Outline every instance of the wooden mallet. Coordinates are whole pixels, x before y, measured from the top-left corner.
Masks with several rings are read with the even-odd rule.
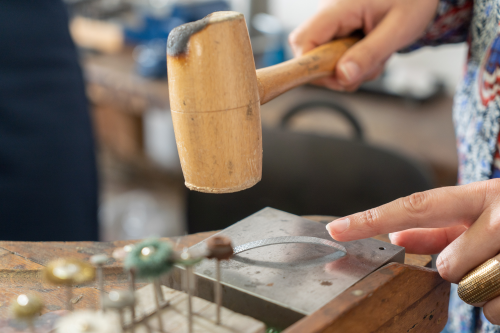
[[[262,138],[260,106],[287,91],[315,79],[333,74],[336,63],[347,49],[359,40],[356,36],[335,40],[319,47],[298,58],[270,67],[256,71],[246,23],[243,15],[236,12],[216,12],[198,21],[177,27],[169,35],[167,50],[167,67],[171,109],[177,145],[186,185],[189,189],[209,193],[229,193],[246,189],[260,181],[262,174]]]

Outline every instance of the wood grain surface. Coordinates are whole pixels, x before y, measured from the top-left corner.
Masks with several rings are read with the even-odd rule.
[[[443,281],[435,271],[424,268],[399,264],[391,264],[370,275],[349,289],[319,311],[290,327],[287,332],[330,332],[329,327],[341,328],[340,332],[358,332],[356,326],[352,326],[362,318],[367,318],[379,332],[400,332],[403,327],[415,326],[411,332],[438,332],[438,328],[445,323],[449,290],[449,284]],[[46,306],[43,313],[64,309],[65,293],[61,288],[44,282],[41,278],[41,270],[50,260],[61,257],[75,257],[87,261],[93,254],[104,253],[110,256],[115,248],[139,242],[134,241],[98,242],[15,242],[4,241],[0,242],[0,326],[9,316],[9,303],[20,294],[32,292],[40,294],[44,299]],[[74,290],[73,305],[75,309],[97,308],[99,293],[95,284],[77,286]],[[120,263],[111,258],[104,267],[106,278],[105,290],[128,288],[127,276],[122,271]],[[191,246],[216,233],[216,231],[164,239],[172,242],[179,249]],[[428,256],[415,256],[413,260],[418,264],[427,265],[430,261]],[[326,217],[308,217],[321,222]],[[358,295],[357,289],[363,291],[362,295]],[[138,287],[146,285],[142,282]]]
[[[450,283],[443,280],[435,270],[398,263],[391,263],[376,271],[347,290],[316,312],[298,322],[284,332],[287,333],[297,333],[308,332],[312,333],[327,332],[359,333],[378,332],[390,333],[409,332],[441,332],[447,321],[450,290]]]
[[[101,242],[18,242],[0,241],[0,319],[7,319],[9,315],[9,306],[12,300],[20,294],[31,293],[37,293],[43,298],[45,305],[44,313],[64,309],[65,297],[63,289],[44,281],[41,277],[41,271],[49,261],[61,257],[72,257],[87,261],[92,255],[104,253],[110,256],[115,248],[139,242],[138,240],[131,241]],[[104,267],[105,279],[105,291],[109,292],[113,289],[123,289],[128,287],[128,276],[123,273],[122,264],[111,257]],[[74,309],[97,308],[99,293],[95,284],[74,287]],[[163,239],[173,242],[178,250],[193,245],[213,234],[214,232]],[[146,283],[139,283],[137,287],[142,287]]]

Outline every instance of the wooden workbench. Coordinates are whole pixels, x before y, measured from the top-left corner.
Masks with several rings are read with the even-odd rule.
[[[286,331],[291,333],[300,332],[398,332],[413,327],[411,332],[440,332],[447,319],[447,300],[449,296],[449,283],[442,280],[436,272],[423,267],[428,266],[431,260],[430,256],[406,254],[405,264],[413,265],[391,264],[377,271],[359,282],[317,312],[303,319]],[[41,271],[50,260],[61,257],[73,257],[88,261],[93,254],[105,253],[110,257],[115,248],[134,243],[139,241],[93,242],[17,242],[1,241],[0,246],[0,327],[9,316],[9,305],[13,298],[20,294],[31,292],[39,293],[43,298],[46,305],[43,313],[64,309],[65,294],[62,289],[41,280]],[[105,268],[105,291],[128,288],[127,279],[120,263],[111,258]],[[99,293],[95,284],[83,286],[77,286],[74,291],[73,305],[75,309],[97,308]],[[192,246],[216,232],[203,233],[166,239],[175,244],[177,249]],[[387,236],[377,236],[380,240],[388,241]],[[325,219],[321,217],[308,217],[320,221]],[[362,321],[356,319],[366,318]]]

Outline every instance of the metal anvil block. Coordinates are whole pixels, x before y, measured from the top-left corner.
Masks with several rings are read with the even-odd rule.
[[[319,309],[345,290],[387,263],[394,262],[404,263],[404,248],[370,238],[351,242],[337,242],[338,248],[317,244],[295,243],[269,245],[250,249],[233,256],[231,260],[222,262],[223,305],[232,310],[253,317],[273,326],[286,327]],[[323,224],[271,208],[266,208],[217,233],[231,238],[235,247],[262,240],[287,237],[312,237],[333,242]],[[207,259],[195,267],[199,297],[213,301],[213,284],[215,277],[215,264]],[[166,284],[176,288],[181,288],[181,269],[177,269]],[[190,248],[194,251],[201,251],[206,245],[204,240]],[[345,247],[346,252],[337,249]]]

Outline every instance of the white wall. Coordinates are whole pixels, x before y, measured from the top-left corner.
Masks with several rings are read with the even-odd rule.
[[[248,16],[250,12],[250,1],[252,0],[229,0],[230,5],[232,10],[242,13],[245,15],[246,19],[248,19]]]
[[[269,12],[273,15],[280,19],[280,20],[287,30],[291,30],[294,28],[307,18],[313,15],[316,11],[320,0],[268,0],[269,8]]]

